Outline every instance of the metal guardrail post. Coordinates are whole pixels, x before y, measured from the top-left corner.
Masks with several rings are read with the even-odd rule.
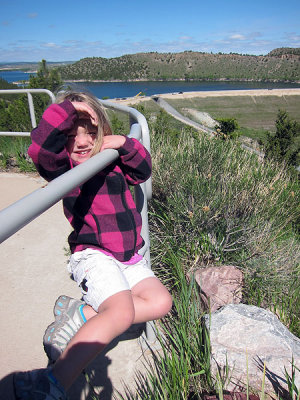
[[[111,149],[107,149],[69,171],[6,208],[0,211],[0,243],[1,243],[48,209],[60,200],[75,187],[81,185],[107,166],[119,156],[118,151]],[[129,136],[140,140],[150,153],[150,141],[148,125],[144,116],[135,109],[104,100],[99,100],[105,107],[120,111],[129,114],[131,125]],[[141,214],[143,223],[142,228],[142,235],[145,242],[144,246],[140,251],[147,260],[151,269],[150,256],[150,246],[148,222],[148,212],[147,201],[152,197],[152,192],[151,177],[145,182],[135,188],[135,199],[138,209]],[[14,90],[0,90],[0,94],[27,93],[28,97],[30,111],[34,116],[31,120],[34,128],[35,120],[34,109],[30,92],[37,93],[47,93],[54,103],[55,98],[52,92],[42,89],[18,89]],[[154,342],[156,338],[152,320],[146,324],[146,337],[149,342]],[[19,136],[29,136],[30,132],[0,132],[0,135]]]
[[[34,106],[32,95],[32,94],[28,92],[27,95],[29,107],[30,113],[31,123],[33,128],[37,127],[35,115]]]

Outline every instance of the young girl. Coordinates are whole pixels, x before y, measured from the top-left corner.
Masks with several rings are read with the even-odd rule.
[[[140,323],[160,318],[169,313],[172,303],[171,295],[147,266],[145,259],[138,252],[144,244],[141,234],[141,217],[137,210],[127,184],[135,185],[147,180],[151,173],[151,160],[148,151],[136,140],[125,136],[112,134],[104,109],[96,98],[88,94],[72,92],[66,92],[57,99],[57,103],[50,106],[44,113],[38,127],[32,131],[32,143],[28,152],[35,164],[41,176],[50,181],[105,149],[116,149],[119,154],[118,159],[81,186],[74,189],[63,200],[64,212],[73,228],[68,240],[72,254],[68,268],[75,280],[82,290],[84,302],[61,295],[54,305],[55,321],[47,328],[44,338],[44,348],[50,360],[55,361],[51,368],[14,374],[14,386],[17,399],[66,399],[66,392],[84,368],[116,337],[125,331],[134,323]]]

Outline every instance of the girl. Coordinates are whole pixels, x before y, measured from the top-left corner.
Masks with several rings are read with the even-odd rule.
[[[48,357],[55,362],[50,368],[36,371],[22,372],[14,375],[14,386],[17,399],[66,399],[66,392],[84,368],[116,337],[125,331],[134,323],[140,323],[160,318],[168,313],[172,305],[172,298],[167,290],[148,267],[145,260],[138,252],[144,244],[141,234],[141,217],[137,210],[127,184],[135,185],[147,180],[151,173],[151,160],[148,152],[139,141],[120,135],[113,135],[103,108],[96,98],[88,94],[72,92],[66,92],[57,99],[57,103],[50,106],[44,113],[38,127],[32,131],[32,143],[28,152],[41,175],[49,181],[90,158],[96,153],[105,149],[117,149],[119,158],[87,182],[71,191],[63,200],[64,212],[73,228],[68,240],[72,254],[68,268],[82,291],[84,302],[60,295],[54,307],[55,320],[46,330],[43,342]]]

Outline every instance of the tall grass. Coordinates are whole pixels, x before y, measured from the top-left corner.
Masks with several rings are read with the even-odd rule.
[[[36,170],[34,165],[31,161],[27,153],[28,148],[31,142],[29,138],[21,137],[6,137],[2,136],[0,139],[0,168],[5,170],[13,165],[17,167],[19,171],[24,172],[35,172]]]
[[[183,129],[177,144],[173,144],[169,137],[153,134],[152,139],[154,175],[153,199],[150,210],[153,264],[159,265],[165,270],[162,261],[171,241],[173,247],[180,255],[185,273],[199,267],[224,263],[235,263],[245,272],[244,302],[275,309],[295,334],[300,333],[296,323],[296,313],[299,308],[299,264],[300,256],[299,231],[299,184],[296,177],[285,168],[274,163],[260,161],[256,155],[248,153],[238,143],[209,138]],[[285,296],[289,292],[288,301]]]

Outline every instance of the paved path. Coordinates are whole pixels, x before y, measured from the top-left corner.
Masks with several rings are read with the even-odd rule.
[[[61,201],[1,244],[0,245],[0,266],[1,304],[2,316],[1,320],[0,373],[0,400],[9,400],[14,398],[11,385],[13,372],[17,370],[26,370],[45,367],[48,362],[43,350],[42,339],[45,329],[53,320],[52,308],[57,297],[62,293],[73,297],[80,298],[81,294],[75,283],[70,279],[66,270],[67,257],[65,249],[67,245],[66,239],[70,230],[69,224],[63,214]],[[143,353],[138,339],[127,339],[131,336],[128,334],[113,343],[110,350],[96,359],[88,370],[92,376],[91,383],[103,393],[100,399],[108,400],[112,399],[114,388],[123,392],[123,381],[133,388],[136,368],[142,369]],[[0,173],[0,210],[4,208],[42,186],[45,182],[37,177],[11,173]],[[70,400],[92,399],[92,394],[82,375],[69,393]]]
[[[215,130],[214,130],[192,120],[184,116],[180,113],[165,100],[159,96],[155,97],[156,96],[152,96],[153,100],[162,108],[168,113],[176,119],[183,123],[192,127],[201,132],[207,133],[210,137],[214,137],[216,134]]]

